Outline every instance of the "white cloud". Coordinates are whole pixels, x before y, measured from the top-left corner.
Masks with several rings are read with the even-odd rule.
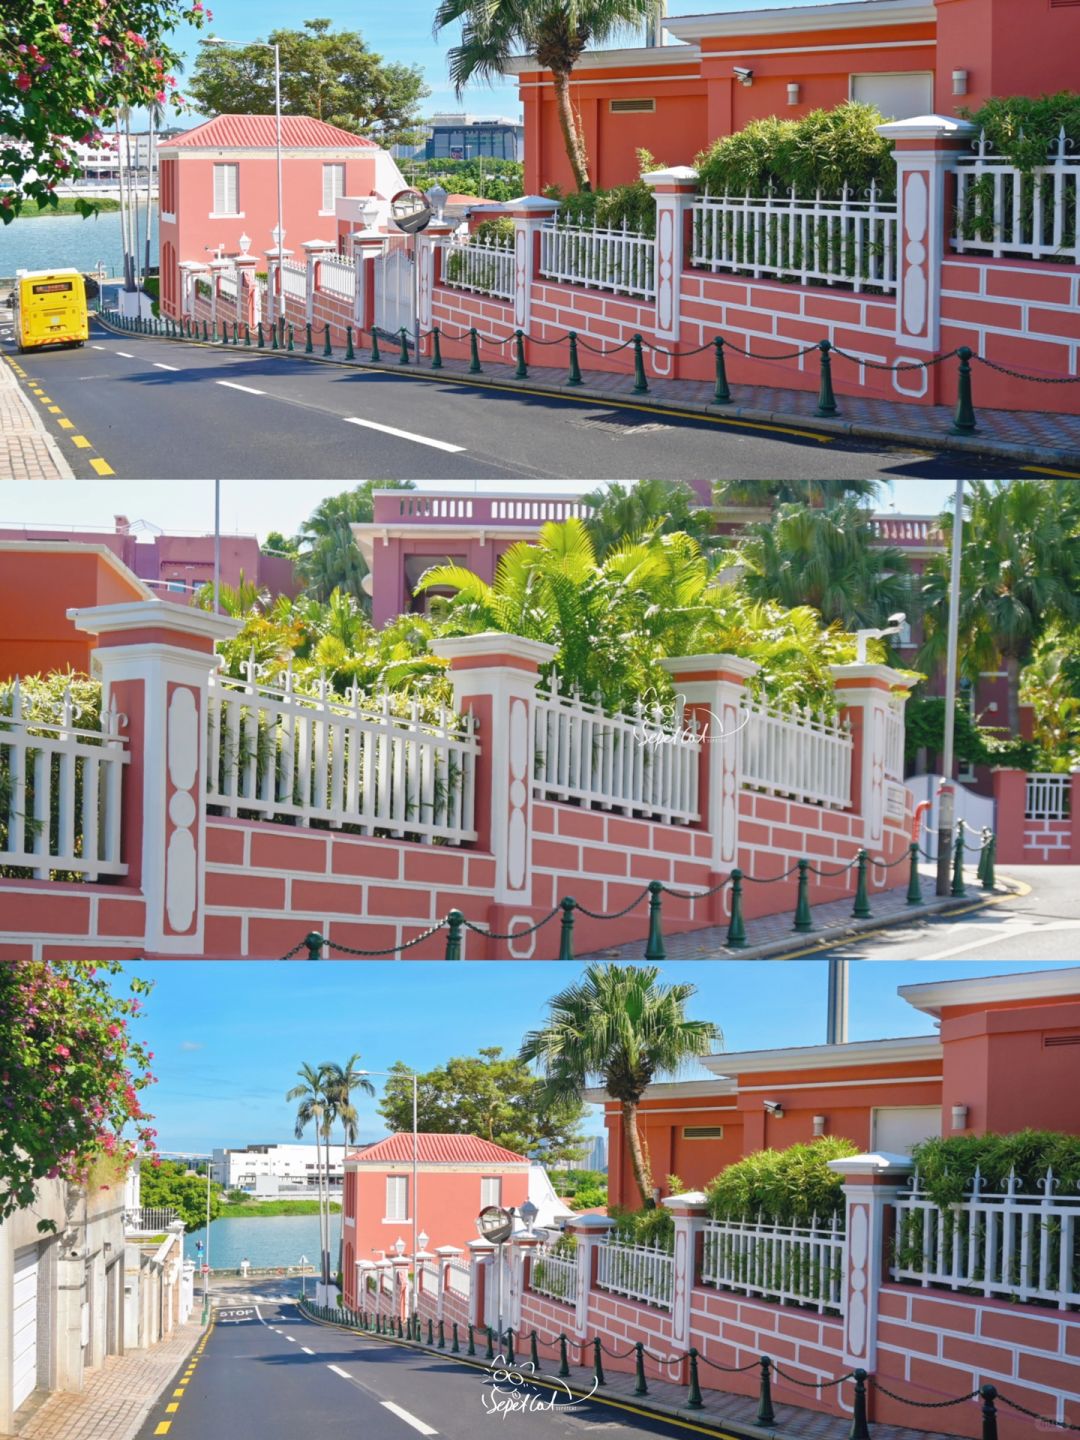
[[[198,1051],[205,1048],[204,1042],[198,1042],[185,1040],[181,1042],[179,1047],[181,1051],[190,1052]]]

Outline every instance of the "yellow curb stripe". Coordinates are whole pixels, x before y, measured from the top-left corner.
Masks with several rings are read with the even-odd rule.
[[[182,1386],[174,1390],[173,1396],[178,1398],[182,1398],[185,1392],[184,1388]]]
[[[166,1413],[175,1413],[179,1408],[179,1402],[173,1401],[166,1406]]]
[[[64,430],[74,430],[74,423],[65,417],[58,418],[57,425]]]
[[[99,458],[95,458],[90,461],[91,467],[98,476],[114,476],[115,472],[104,459]]]
[[[171,1421],[166,1420],[159,1422],[154,1432],[154,1436],[166,1435],[169,1431],[171,1427]]]
[[[62,414],[61,407],[54,405],[50,405],[49,409],[51,414],[58,415]]]
[[[1021,466],[1020,469],[1026,473],[1031,473],[1039,475],[1073,479],[1080,479],[1080,472],[1071,472],[1052,468],[1048,466]]]

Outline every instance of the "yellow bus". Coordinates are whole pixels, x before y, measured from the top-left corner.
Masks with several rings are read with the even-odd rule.
[[[14,334],[20,352],[47,346],[70,345],[80,346],[89,338],[88,311],[85,281],[80,272],[73,268],[35,271],[20,270],[16,273],[14,315]]]

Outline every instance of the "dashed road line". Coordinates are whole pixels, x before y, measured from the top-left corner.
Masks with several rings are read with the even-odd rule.
[[[342,1378],[350,1380],[352,1377],[345,1371],[339,1367],[333,1364],[329,1364],[327,1368]]]
[[[266,394],[265,391],[233,382],[218,379],[215,383],[221,386],[254,395],[261,396]]]
[[[135,359],[136,357],[128,352],[124,352],[116,351],[115,354],[123,358]]]
[[[179,367],[172,366],[161,362],[152,362],[155,369],[156,368],[166,371],[179,373]]]
[[[315,1352],[307,1346],[302,1347],[302,1352],[309,1355],[313,1355]]]
[[[427,1436],[433,1436],[439,1434],[436,1430],[414,1416],[409,1412],[391,1401],[385,1400],[380,1403],[390,1411],[422,1435]]]
[[[343,417],[346,423],[352,424],[432,447],[448,453],[462,453],[465,447],[428,437],[370,420],[357,417]]]

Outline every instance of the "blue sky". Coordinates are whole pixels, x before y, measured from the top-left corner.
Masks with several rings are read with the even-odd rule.
[[[133,962],[126,970],[156,983],[136,1032],[155,1054],[153,1068],[160,1081],[147,1095],[163,1150],[189,1151],[293,1138],[293,1108],[282,1099],[302,1062],[343,1061],[359,1050],[364,1068],[386,1070],[398,1059],[420,1071],[491,1044],[515,1052],[524,1033],[542,1023],[547,999],[580,972],[559,962],[486,964],[313,962],[175,962]],[[699,987],[688,1013],[710,1018],[723,1030],[726,1051],[824,1042],[827,964],[819,959],[787,962],[735,961],[668,963],[663,968],[665,982],[688,981]],[[898,984],[1048,968],[1032,962],[857,962],[851,978],[851,1040],[932,1033],[932,1022],[896,996]],[[362,1141],[379,1138],[385,1131],[372,1099],[357,1097]],[[586,1129],[599,1134],[603,1124],[595,1119]]]

